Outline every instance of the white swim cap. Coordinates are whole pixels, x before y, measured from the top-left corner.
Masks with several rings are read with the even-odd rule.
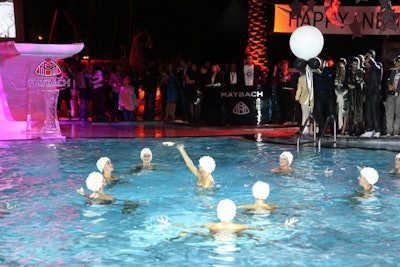
[[[97,172],[93,172],[91,173],[90,173],[86,180],[86,184],[88,189],[94,192],[98,191],[99,190],[103,187],[104,179],[103,175],[101,173]]]
[[[379,175],[377,171],[373,168],[369,167],[363,167],[360,172],[361,176],[362,176],[367,180],[370,185],[374,185],[378,180],[379,179]]]
[[[236,215],[236,206],[234,202],[232,200],[228,199],[225,199],[220,201],[217,207],[217,215],[221,222],[229,222],[233,220]]]
[[[282,152],[280,156],[283,156],[287,158],[288,160],[289,166],[290,166],[293,160],[293,156],[291,152],[285,151],[286,152]]]
[[[143,161],[143,158],[145,154],[149,154],[151,159],[152,157],[152,153],[150,149],[148,148],[143,148],[140,153],[140,157]]]
[[[111,161],[110,162],[112,161],[107,157],[102,157],[97,161],[96,165],[99,171],[102,173],[105,165],[107,161]]]
[[[204,156],[199,159],[199,164],[202,169],[206,172],[208,173],[212,173],[215,169],[216,165],[215,162],[213,158],[209,156]]]
[[[252,190],[252,191],[254,198],[259,199],[265,200],[269,196],[270,190],[269,184],[265,182],[259,181],[258,181],[253,185]]]
[[[395,156],[396,160],[398,158],[400,158],[400,153]]]

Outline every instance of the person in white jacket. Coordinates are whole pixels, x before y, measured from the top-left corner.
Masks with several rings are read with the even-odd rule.
[[[303,134],[307,134],[313,135],[313,128],[312,121],[306,121],[309,119],[310,115],[312,115],[314,107],[314,99],[312,89],[311,91],[311,95],[309,94],[310,92],[306,81],[306,77],[305,73],[302,73],[298,80],[297,91],[296,89],[295,100],[297,101],[301,104],[302,116],[302,125],[304,128]]]

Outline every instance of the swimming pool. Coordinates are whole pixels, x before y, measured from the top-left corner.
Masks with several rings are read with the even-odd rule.
[[[62,142],[26,141],[0,142],[0,206],[17,205],[1,216],[0,265],[11,266],[244,266],[398,266],[400,243],[399,217],[400,179],[387,173],[394,165],[395,152],[354,149],[324,149],[318,154],[314,148],[302,148],[296,153],[296,148],[255,142],[239,137],[145,139],[73,139]],[[251,187],[258,180],[270,183],[271,192],[267,202],[286,206],[311,204],[315,206],[300,209],[284,208],[269,212],[245,213],[239,209],[235,222],[256,226],[278,225],[291,216],[299,218],[299,222],[292,226],[262,231],[246,231],[238,235],[208,235],[205,229],[168,226],[157,222],[158,217],[167,216],[172,223],[182,223],[191,226],[217,221],[216,206],[221,199],[230,198],[237,204],[253,203]],[[111,185],[104,192],[119,199],[111,205],[90,204],[74,190],[85,186],[85,179],[90,172],[96,171],[95,161],[101,156],[109,156],[114,164],[114,176],[129,172],[131,164],[140,163],[139,154],[142,147],[150,147],[153,153],[153,163],[161,164],[154,170],[147,170]],[[218,165],[213,173],[218,189],[214,191],[199,191],[194,188],[196,180],[187,168],[176,148],[161,145],[163,141],[182,143],[195,164],[202,155],[211,155]],[[374,167],[381,173],[374,196],[359,196],[354,193],[359,187],[357,165]],[[279,153],[289,149],[294,155],[293,167],[298,169],[292,176],[265,172],[278,165]],[[332,176],[325,176],[323,172],[327,166],[335,170]]]

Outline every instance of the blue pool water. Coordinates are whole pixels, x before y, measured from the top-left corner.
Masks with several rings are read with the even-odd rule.
[[[294,266],[398,266],[400,245],[400,228],[398,224],[400,217],[400,179],[387,173],[394,165],[395,152],[352,149],[324,149],[318,154],[314,148],[302,148],[298,153],[294,147],[258,143],[238,137],[215,138],[68,140],[64,142],[23,141],[0,142],[0,206],[16,206],[5,215],[0,215],[0,265],[5,266]],[[230,198],[237,204],[253,203],[251,188],[258,179],[270,183],[271,192],[267,202],[286,206],[311,204],[315,206],[300,209],[284,208],[269,212],[245,213],[239,210],[235,222],[261,227],[280,224],[288,217],[297,217],[300,221],[292,226],[262,231],[246,231],[236,236],[220,234],[211,237],[205,229],[168,226],[157,223],[157,218],[167,215],[171,222],[194,226],[217,221],[216,206],[221,199]],[[131,164],[140,163],[139,154],[142,147],[149,147],[153,152],[153,162],[161,165],[155,170],[144,171],[107,187],[104,192],[119,199],[111,205],[90,204],[74,190],[85,186],[85,179],[89,173],[96,170],[95,162],[101,155],[110,157],[115,167],[114,176],[129,172]],[[197,191],[194,187],[196,180],[187,168],[176,148],[163,146],[163,140],[184,144],[189,155],[196,164],[201,156],[208,155],[215,159],[217,166],[213,174],[218,188],[215,192]],[[357,165],[375,167],[381,174],[373,196],[360,196],[354,193],[359,187]],[[266,171],[278,165],[279,154],[286,149],[294,153],[293,167],[299,170],[292,175],[273,174]],[[326,177],[323,172],[326,167],[334,169],[333,175]]]

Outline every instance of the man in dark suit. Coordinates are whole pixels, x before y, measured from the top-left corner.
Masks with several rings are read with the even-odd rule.
[[[241,83],[242,80],[244,79],[243,72],[237,70],[237,64],[235,63],[231,63],[230,66],[229,71],[226,71],[224,75],[224,82],[227,87],[236,86]]]

